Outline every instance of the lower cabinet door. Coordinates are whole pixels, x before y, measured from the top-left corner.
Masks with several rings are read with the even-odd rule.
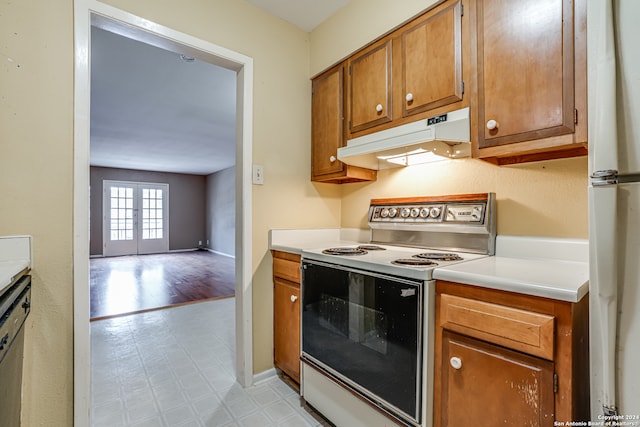
[[[553,362],[529,356],[478,340],[443,330],[441,378],[442,383],[441,420],[436,425],[453,427],[500,426],[554,426],[554,366]]]
[[[274,364],[297,382],[299,383],[300,377],[300,304],[299,299],[300,293],[299,286],[278,278],[274,278]]]

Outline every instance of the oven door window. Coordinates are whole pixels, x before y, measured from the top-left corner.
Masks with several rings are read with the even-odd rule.
[[[420,422],[422,335],[422,282],[412,281],[319,263],[304,261],[303,266],[302,347],[303,355],[335,377],[393,410],[398,410],[416,422]]]

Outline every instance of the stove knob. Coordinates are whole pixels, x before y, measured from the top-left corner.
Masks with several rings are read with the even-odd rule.
[[[406,218],[409,217],[411,211],[410,210],[410,209],[405,207],[401,209],[400,215],[402,218]]]
[[[389,209],[387,208],[383,208],[380,214],[381,217],[383,218],[387,218],[389,215]]]
[[[471,215],[472,219],[476,220],[476,221],[480,220],[481,213],[481,209],[477,207],[474,207]]]
[[[397,212],[397,208],[393,207],[391,208],[389,208],[389,217],[392,218],[396,216],[398,211]]]
[[[429,209],[427,208],[424,208],[420,209],[420,217],[423,218],[427,218],[429,215]]]
[[[431,208],[430,213],[431,214],[429,214],[431,218],[437,218],[439,217],[441,212],[441,208],[437,207],[433,207],[435,208]]]
[[[411,214],[409,215],[413,218],[419,217],[420,211],[419,209],[414,207],[414,208],[411,209]]]

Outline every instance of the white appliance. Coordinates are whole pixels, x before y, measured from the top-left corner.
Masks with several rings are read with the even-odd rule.
[[[460,109],[362,136],[348,140],[345,147],[338,148],[337,155],[339,160],[347,164],[377,170],[450,159],[470,157],[470,126],[469,107]]]
[[[433,379],[434,269],[440,267],[493,255],[495,248],[495,195],[491,193],[439,197],[374,199],[369,207],[368,222],[372,232],[370,244],[302,250],[301,320],[302,344],[302,396],[307,403],[327,416],[338,427],[378,427],[403,426],[428,427],[432,425]]]
[[[589,188],[590,301],[591,414],[594,421],[601,421],[607,416],[612,416],[617,421],[640,423],[640,313],[640,47],[640,2],[636,0],[589,0],[588,5],[588,20],[589,170],[591,181]]]

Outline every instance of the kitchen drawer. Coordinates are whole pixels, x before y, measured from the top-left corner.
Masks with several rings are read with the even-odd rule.
[[[553,361],[554,351],[554,317],[519,309],[446,294],[441,294],[441,306],[439,324],[442,328],[543,358]]]
[[[273,275],[275,276],[295,283],[300,284],[300,269],[301,259],[300,255],[287,253],[288,252],[273,251]]]

